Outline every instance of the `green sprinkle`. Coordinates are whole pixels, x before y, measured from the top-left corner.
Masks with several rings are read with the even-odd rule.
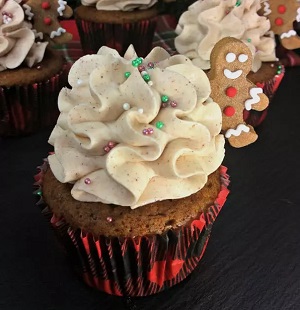
[[[251,42],[251,38],[248,38],[247,41],[248,42],[250,43]]]
[[[156,121],[156,128],[161,129],[164,127],[164,123],[162,121],[158,121],[157,123]]]
[[[135,60],[140,64],[138,65],[142,64],[143,60],[143,58],[139,57]]]
[[[162,95],[161,97],[161,101],[165,103],[168,102],[169,98],[167,95]]]
[[[144,81],[148,82],[149,80],[150,82],[150,75],[148,74],[144,74],[143,77]]]
[[[241,5],[241,0],[240,0],[236,1],[235,7],[236,5],[237,7]]]
[[[128,72],[128,71],[124,73],[125,78],[128,78],[131,74],[131,72]]]
[[[132,61],[132,65],[135,67],[138,67],[139,65],[138,61],[136,59]]]
[[[42,190],[38,190],[37,192],[36,190],[36,194],[40,196],[42,196]]]

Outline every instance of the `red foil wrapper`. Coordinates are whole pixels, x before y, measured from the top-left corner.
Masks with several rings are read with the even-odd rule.
[[[86,54],[96,54],[101,46],[107,46],[117,50],[122,57],[131,43],[133,45],[136,52],[140,57],[144,57],[151,51],[154,34],[157,23],[157,19],[153,18],[136,22],[120,24],[106,23],[97,23],[86,21],[76,17],[76,22],[78,30],[83,51]]]
[[[30,134],[42,128],[55,125],[59,114],[57,103],[58,95],[62,87],[66,87],[69,66],[65,64],[61,71],[47,80],[29,85],[6,87],[0,86],[0,137],[11,136],[17,136]]]
[[[40,172],[35,178],[38,189],[34,192],[40,197],[38,204],[62,243],[71,262],[76,271],[86,284],[94,288],[113,295],[124,296],[146,296],[160,292],[184,280],[195,268],[199,262],[206,248],[214,221],[225,203],[228,193],[229,178],[226,167],[220,166],[221,180],[221,189],[214,203],[208,210],[189,224],[176,229],[171,229],[161,235],[152,235],[136,237],[119,237],[95,236],[80,229],[74,229],[62,218],[57,218],[43,201],[41,189],[42,178],[46,163],[40,168]]]
[[[285,73],[285,69],[283,65],[281,65],[281,68],[280,73],[276,74],[271,80],[263,82],[264,83],[256,83],[256,87],[257,86],[262,88],[265,95],[268,96],[269,100],[269,105],[265,110],[261,111],[249,110],[251,111],[244,110],[244,119],[246,123],[251,125],[255,127],[259,126],[265,119],[266,118],[271,101],[283,78]]]

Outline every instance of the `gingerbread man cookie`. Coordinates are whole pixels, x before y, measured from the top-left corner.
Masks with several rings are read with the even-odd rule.
[[[268,106],[269,102],[268,97],[263,93],[262,88],[258,87],[246,78],[251,69],[253,57],[249,48],[240,40],[231,37],[227,37],[220,40],[214,47],[211,53],[210,59],[211,65],[211,69],[208,74],[211,85],[211,96],[214,101],[219,104],[222,111],[222,131],[227,139],[231,146],[239,148],[250,144],[256,141],[258,137],[253,127],[244,123],[243,114],[244,109],[249,110],[253,109],[258,111],[262,111]]]
[[[293,49],[300,48],[300,38],[297,34],[293,27],[294,21],[300,22],[300,3],[295,0],[262,0],[262,8],[259,13],[267,17],[270,21],[271,27],[271,31],[278,35],[282,45],[287,49],[291,50]]]
[[[65,31],[65,29],[60,26],[58,19],[60,17],[68,18],[72,16],[73,12],[70,6],[68,6],[66,1],[60,0],[28,0],[22,5],[24,10],[25,15],[28,21],[32,22],[34,28],[37,32],[37,36],[43,36],[43,39],[51,43],[58,44],[62,44],[67,42],[72,39],[72,34]]]

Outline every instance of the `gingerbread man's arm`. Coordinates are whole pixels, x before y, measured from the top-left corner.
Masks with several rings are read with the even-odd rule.
[[[250,98],[245,101],[244,106],[245,104],[245,109],[249,111],[249,110],[253,109],[251,110],[261,111],[268,107],[269,103],[269,99],[268,98],[263,92],[262,88],[258,87],[253,87],[253,86],[252,82],[250,85],[252,86],[249,90]]]

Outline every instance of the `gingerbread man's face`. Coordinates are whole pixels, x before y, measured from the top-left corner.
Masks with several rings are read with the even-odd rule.
[[[211,62],[211,69],[215,71],[217,75],[224,76],[228,79],[233,80],[237,79],[241,77],[245,78],[250,71],[252,66],[252,55],[249,49],[245,45],[245,44],[239,41],[230,41],[224,48],[221,53],[214,54],[214,51],[212,51],[211,59],[214,59]],[[222,66],[214,66],[216,64],[222,64]]]

